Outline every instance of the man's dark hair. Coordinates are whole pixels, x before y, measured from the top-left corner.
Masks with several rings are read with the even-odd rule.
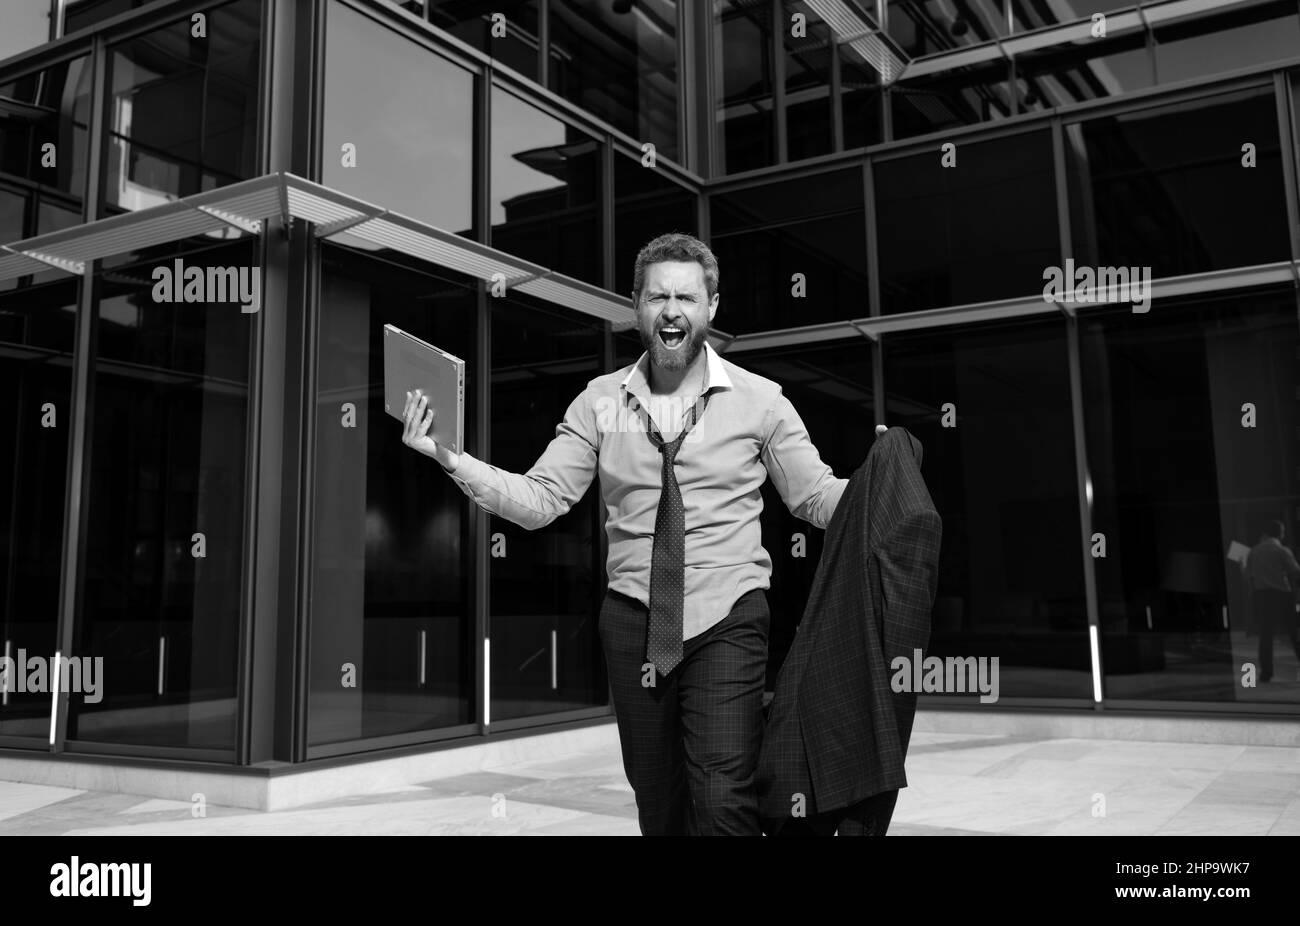
[[[672,232],[657,237],[644,246],[636,256],[633,285],[633,303],[639,303],[644,284],[645,268],[650,264],[668,261],[697,262],[703,267],[707,294],[710,301],[717,292],[719,277],[718,262],[709,247],[696,238],[682,233]]]
[[[1284,523],[1278,520],[1265,521],[1263,532],[1265,536],[1280,539],[1284,532]]]

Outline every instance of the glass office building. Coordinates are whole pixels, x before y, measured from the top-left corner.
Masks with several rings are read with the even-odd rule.
[[[1300,3],[1169,0],[1148,3],[888,0],[319,0],[8,0],[0,47],[0,627],[5,653],[103,659],[96,700],[42,685],[2,692],[0,747],[16,754],[114,755],[244,766],[366,755],[613,718],[595,623],[604,586],[605,537],[598,488],[546,529],[529,532],[477,509],[431,461],[405,448],[382,399],[383,326],[391,323],[468,360],[466,447],[481,460],[526,471],[585,382],[639,357],[629,297],[636,250],[666,230],[698,234],[720,257],[722,299],[711,340],[727,359],[781,383],[835,473],[850,476],[867,456],[876,422],[905,426],[925,443],[923,472],[945,524],[931,654],[1000,657],[1001,702],[925,694],[920,707],[1300,717],[1300,655],[1278,634],[1271,681],[1256,680],[1260,627],[1239,559],[1272,520],[1300,535]],[[815,573],[823,533],[793,518],[768,485],[762,539],[773,560],[771,682],[791,642]],[[1122,269],[1150,283],[1062,302],[1044,297],[1046,278],[1082,268]]]

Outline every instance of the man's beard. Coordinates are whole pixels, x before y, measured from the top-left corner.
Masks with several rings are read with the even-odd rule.
[[[659,337],[656,328],[649,331],[643,326],[639,326],[638,330],[644,349],[650,353],[651,361],[656,367],[673,372],[686,369],[692,364],[704,346],[707,334],[707,328],[692,328],[686,337],[684,343],[675,349],[668,349]]]

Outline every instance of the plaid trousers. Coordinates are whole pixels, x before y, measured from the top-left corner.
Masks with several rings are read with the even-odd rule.
[[[601,609],[598,626],[608,670],[625,771],[636,797],[642,835],[760,835],[760,827],[754,779],[763,729],[762,708],[770,617],[765,591],[758,589],[742,594],[725,619],[684,643],[683,660],[666,678],[646,668],[648,609],[634,598],[608,590]]]

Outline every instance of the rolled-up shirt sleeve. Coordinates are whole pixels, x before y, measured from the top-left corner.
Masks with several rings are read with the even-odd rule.
[[[835,477],[830,467],[823,462],[796,410],[783,393],[779,393],[776,400],[767,414],[766,437],[761,450],[761,458],[776,489],[792,515],[824,529],[832,518],[849,480]]]
[[[569,406],[555,436],[533,466],[524,474],[513,473],[479,460],[467,453],[460,453],[456,469],[448,471],[453,480],[468,497],[485,510],[530,530],[544,527],[569,510],[585,494],[595,475],[599,444],[596,420],[588,389],[583,391]]]

